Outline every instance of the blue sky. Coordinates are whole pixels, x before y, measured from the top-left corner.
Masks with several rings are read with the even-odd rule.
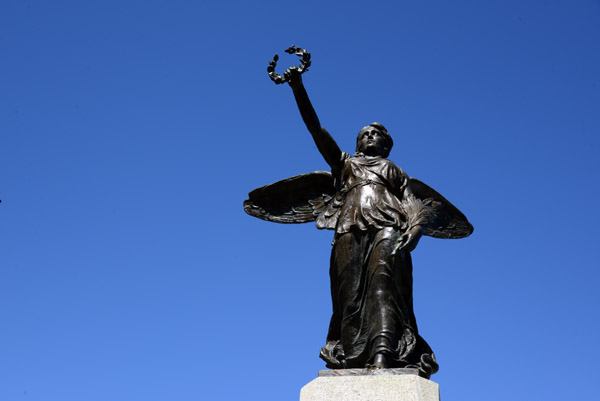
[[[415,309],[420,331],[435,351],[441,370],[431,378],[439,383],[443,400],[583,400],[596,398],[598,369],[598,266],[600,111],[600,1],[584,0],[297,2],[87,1],[4,1],[0,6],[0,276],[0,401],[293,400],[325,364],[317,357],[325,338],[330,312],[328,264],[332,234],[312,225],[279,225],[254,219],[243,212],[242,202],[253,188],[290,176],[327,168],[301,121],[289,87],[275,86],[266,75],[267,62],[278,51],[281,70],[298,59],[281,54],[291,43],[310,50],[314,64],[303,79],[321,121],[345,151],[353,151],[357,130],[374,120],[384,123],[396,141],[389,158],[413,176],[434,187],[464,212],[475,227],[474,235],[464,240],[423,239],[413,254]]]

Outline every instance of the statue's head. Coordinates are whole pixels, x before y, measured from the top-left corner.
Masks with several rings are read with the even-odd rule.
[[[356,150],[357,153],[361,153],[368,156],[380,156],[384,158],[388,156],[393,146],[393,141],[386,128],[379,123],[374,122],[369,125],[362,128],[359,132],[357,137]]]

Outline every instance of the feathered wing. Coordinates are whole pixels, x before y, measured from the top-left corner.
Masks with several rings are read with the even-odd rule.
[[[426,208],[430,209],[428,222],[424,227],[424,234],[432,237],[446,239],[457,239],[469,236],[473,231],[473,227],[462,212],[435,190],[424,183],[416,179],[411,177],[409,181],[413,194],[422,201]]]
[[[244,201],[244,210],[250,215],[267,221],[288,224],[312,222],[316,220],[317,216],[314,212],[315,208],[314,203],[319,204],[335,194],[334,182],[331,173],[323,171],[317,171],[292,177],[255,189],[249,193],[249,199]]]
[[[307,223],[317,220],[317,228],[335,229],[337,215],[329,210],[340,210],[336,207],[328,207],[332,203],[341,201],[336,195],[333,177],[329,172],[318,171],[292,177],[255,189],[249,193],[249,199],[244,201],[244,210],[250,215],[268,221],[287,224]],[[468,237],[473,231],[473,227],[462,213],[439,193],[424,183],[414,178],[410,178],[409,182],[413,193],[425,206],[429,213],[428,223],[424,226],[424,235],[447,239]]]

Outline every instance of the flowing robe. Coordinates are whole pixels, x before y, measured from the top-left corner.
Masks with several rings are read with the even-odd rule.
[[[402,249],[408,240],[407,234],[413,226],[427,224],[428,210],[411,192],[408,177],[403,171],[389,160],[379,157],[351,156],[344,152],[338,164],[332,166],[332,174],[339,189],[336,194],[313,203],[318,228],[335,229],[335,235],[330,263],[331,290],[333,309],[326,345],[321,351],[321,358],[326,361],[329,368],[363,368],[372,363],[375,354],[382,352],[387,354],[391,367],[417,367],[423,376],[428,377],[438,369],[433,352],[425,341],[419,336],[413,310],[412,293],[412,264],[410,254]]]

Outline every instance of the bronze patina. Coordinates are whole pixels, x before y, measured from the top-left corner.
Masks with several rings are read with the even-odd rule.
[[[392,137],[381,123],[374,122],[358,131],[355,153],[351,154],[342,151],[327,130],[322,127],[303,84],[301,76],[311,64],[310,53],[293,45],[286,52],[301,56],[300,66],[288,68],[282,76],[275,72],[277,54],[268,66],[269,77],[277,84],[288,83],[292,90],[302,118],[320,153],[331,168],[331,172],[318,171],[293,177],[253,190],[243,205],[247,213],[260,219],[281,223],[302,223],[316,221],[317,228],[334,230],[330,266],[331,290],[333,309],[326,344],[319,353],[330,369],[371,368],[416,368],[424,378],[439,370],[433,351],[419,334],[413,308],[412,252],[423,235],[441,238],[464,238],[472,233],[473,227],[462,213],[440,194],[419,180],[410,177],[399,167],[387,158],[393,145]]]

